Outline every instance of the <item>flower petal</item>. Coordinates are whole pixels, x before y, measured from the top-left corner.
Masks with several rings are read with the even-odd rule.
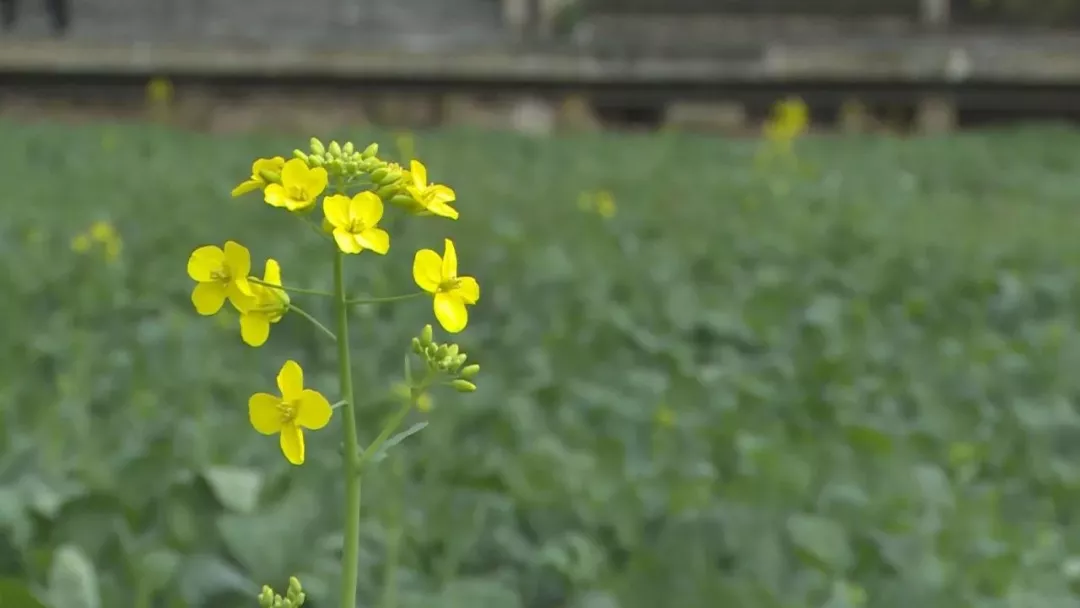
[[[434,295],[434,312],[437,319],[444,329],[450,333],[457,333],[463,330],[467,324],[468,316],[466,306],[462,298],[453,293],[440,292]]]
[[[281,184],[269,184],[264,190],[264,199],[265,203],[278,208],[285,207],[288,199],[286,191]]]
[[[331,225],[338,228],[347,228],[350,223],[349,213],[350,199],[343,195],[333,195],[324,198],[323,203],[323,207],[324,215]]]
[[[250,397],[248,405],[249,409],[249,420],[254,429],[265,436],[278,432],[282,429],[282,417],[278,407],[281,401],[279,397],[266,393],[256,393]]]
[[[276,173],[280,173],[285,163],[285,159],[279,155],[271,158],[260,158],[253,162],[252,169],[252,176],[256,179],[261,179],[260,175],[262,171],[267,171]]]
[[[413,268],[413,272],[414,280],[420,288],[430,293],[436,292],[441,281],[441,274],[442,260],[438,253],[429,249],[421,249],[415,254]]]
[[[427,177],[426,168],[420,161],[413,159],[410,163],[410,173],[415,187],[422,190],[427,186]]]
[[[294,158],[287,161],[283,166],[281,172],[282,184],[287,187],[294,185],[301,185],[307,180],[309,171],[308,165],[304,161],[297,158]]]
[[[317,391],[309,389],[304,389],[298,401],[298,411],[295,424],[308,429],[317,430],[326,426],[331,418],[332,414],[332,408],[327,398]]]
[[[477,281],[474,277],[466,276],[458,277],[457,288],[453,291],[461,297],[466,304],[474,304],[479,300],[480,294],[480,288]]]
[[[195,249],[189,258],[187,266],[187,270],[189,277],[196,281],[204,282],[212,280],[212,273],[221,271],[225,263],[225,254],[221,248],[213,245],[207,245]]]
[[[256,190],[263,186],[263,184],[260,180],[250,179],[236,186],[231,192],[231,197],[238,197]]]
[[[451,239],[445,239],[445,251],[442,259],[441,272],[442,279],[445,280],[456,278],[458,267],[458,261],[455,247]]]
[[[306,194],[313,200],[325,190],[328,184],[328,173],[326,169],[322,167],[317,167],[309,170],[303,182],[303,188]]]
[[[288,360],[281,369],[277,377],[277,383],[282,395],[282,400],[287,402],[297,400],[303,391],[303,373],[302,369],[298,363],[292,360]]]
[[[294,423],[288,423],[282,427],[280,437],[280,447],[287,460],[294,465],[300,465],[304,463],[305,459],[305,444],[302,430]]]
[[[448,204],[444,202],[436,200],[429,200],[426,209],[435,215],[455,220],[459,218],[459,212]]]
[[[222,307],[226,299],[226,295],[227,291],[226,286],[218,282],[207,282],[197,284],[192,293],[191,299],[196,311],[201,315],[208,316],[216,314]]]
[[[282,285],[281,278],[281,271],[279,263],[274,258],[267,258],[265,265],[263,282],[279,286]]]
[[[356,254],[361,252],[362,248],[353,234],[341,228],[335,228],[333,234],[335,241],[342,252],[349,254]]]
[[[389,235],[385,230],[377,228],[370,228],[355,236],[355,240],[363,247],[382,255],[386,254],[390,246],[390,239]]]
[[[251,262],[250,253],[248,249],[236,242],[230,240],[225,243],[224,250],[225,263],[230,273],[234,280],[245,279],[250,274],[251,268]]]
[[[357,194],[351,201],[351,217],[361,220],[365,227],[371,228],[376,226],[383,216],[384,212],[384,205],[382,199],[372,192],[366,191]]]
[[[262,346],[267,341],[270,331],[270,321],[267,315],[260,313],[248,313],[240,315],[240,320],[241,336],[243,341],[250,346],[255,347]]]
[[[456,194],[454,190],[447,186],[440,184],[436,184],[431,186],[428,191],[428,194],[433,200],[441,202],[451,202],[456,200]]]

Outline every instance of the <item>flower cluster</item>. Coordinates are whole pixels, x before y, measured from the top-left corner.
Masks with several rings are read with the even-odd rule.
[[[312,222],[311,213],[321,208],[322,218],[313,222],[335,256],[335,294],[283,285],[281,265],[274,259],[266,259],[262,277],[253,276],[251,250],[234,241],[197,247],[188,258],[187,274],[196,283],[190,297],[198,314],[216,315],[228,303],[239,313],[240,338],[253,348],[267,343],[272,327],[290,311],[314,324],[322,332],[345,346],[341,352],[343,400],[333,407],[322,393],[304,387],[301,364],[290,360],[283,365],[277,379],[280,395],[258,392],[248,402],[250,424],[260,433],[279,436],[281,451],[290,463],[298,465],[305,461],[304,429],[315,430],[326,427],[336,406],[351,407],[351,381],[348,377],[347,306],[402,300],[416,296],[430,296],[434,316],[446,331],[457,334],[468,325],[468,307],[479,302],[480,288],[476,278],[459,274],[457,250],[452,240],[445,238],[441,254],[429,248],[415,252],[412,274],[419,291],[410,294],[373,298],[350,298],[344,291],[341,260],[368,251],[384,256],[391,247],[391,235],[380,226],[388,205],[415,216],[457,219],[456,194],[449,186],[430,182],[426,166],[418,160],[411,160],[408,169],[379,158],[376,143],[359,152],[352,143],[325,145],[313,137],[309,152],[295,150],[290,158],[275,156],[254,160],[250,175],[232,190],[233,197],[259,192],[267,206],[289,212],[303,221]],[[446,385],[464,393],[476,389],[470,379],[479,371],[478,365],[463,367],[464,357],[457,345],[434,345],[429,325],[421,354],[428,358],[430,375],[408,389],[415,405],[435,377],[444,377]],[[294,303],[295,294],[332,296],[340,307],[338,333],[332,331]]]

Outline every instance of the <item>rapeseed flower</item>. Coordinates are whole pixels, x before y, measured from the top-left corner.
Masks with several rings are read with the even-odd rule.
[[[235,303],[253,295],[251,285],[247,279],[251,267],[249,250],[234,241],[227,241],[223,249],[212,245],[197,248],[191,255],[188,261],[187,270],[189,277],[198,282],[190,297],[199,314],[209,316],[218,312],[227,298]]]
[[[267,178],[267,175],[281,175],[285,162],[285,158],[278,156],[270,158],[260,158],[253,162],[251,176],[245,181],[234,188],[231,193],[234,198],[257,190],[266,188],[270,183]]]
[[[251,283],[252,297],[233,299],[233,305],[240,314],[241,337],[245,343],[253,347],[258,347],[264,344],[268,338],[271,324],[278,323],[288,309],[290,300],[288,294],[282,289],[273,287],[282,285],[280,266],[275,259],[267,259],[262,283]]]
[[[317,198],[326,188],[328,184],[328,174],[325,168],[319,167],[311,168],[303,161],[299,159],[292,159],[284,163],[281,173],[281,183],[268,184],[264,191],[264,201],[274,207],[283,207],[291,211],[304,211],[314,206]]]
[[[418,286],[434,296],[434,312],[437,319],[446,331],[457,334],[467,326],[468,315],[466,305],[473,305],[479,300],[480,288],[475,278],[468,276],[458,276],[458,263],[455,246],[450,239],[445,239],[445,249],[443,257],[431,249],[423,249],[417,252],[414,259],[413,270],[414,279]]]
[[[325,198],[323,202],[324,215],[332,228],[332,234],[340,250],[349,254],[357,254],[367,249],[379,254],[386,254],[390,245],[390,237],[386,231],[376,226],[384,214],[384,204],[378,196],[368,190],[357,194],[352,198],[342,195],[334,195]]]
[[[305,460],[305,443],[302,429],[317,430],[326,426],[332,417],[332,407],[326,398],[318,391],[303,388],[303,369],[295,361],[289,360],[282,367],[277,377],[277,385],[281,393],[281,397],[267,393],[255,393],[249,400],[249,420],[254,429],[264,435],[280,434],[280,447],[287,460],[294,465],[302,465]]]
[[[410,170],[403,174],[406,180],[406,189],[409,195],[416,201],[422,212],[452,219],[457,219],[460,215],[449,203],[456,200],[456,193],[447,186],[440,184],[428,184],[426,168],[419,160],[412,160],[410,164]]]

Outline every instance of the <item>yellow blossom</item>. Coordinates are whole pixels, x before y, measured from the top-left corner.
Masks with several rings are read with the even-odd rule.
[[[93,242],[88,234],[79,234],[72,239],[71,246],[72,250],[77,253],[86,253],[92,248]]]
[[[264,174],[280,174],[285,164],[284,158],[279,156],[269,158],[260,158],[253,162],[251,176],[232,190],[231,195],[237,197],[257,190],[266,188],[269,184]]]
[[[246,344],[255,347],[263,345],[268,338],[271,324],[279,322],[288,308],[290,300],[288,294],[282,289],[278,289],[267,285],[282,286],[280,266],[275,259],[267,259],[262,284],[251,283],[252,297],[232,299],[233,305],[240,314],[241,337]]]
[[[219,311],[228,297],[235,302],[253,296],[251,285],[247,279],[251,267],[249,250],[234,241],[227,241],[223,249],[216,246],[205,246],[197,248],[190,256],[187,267],[188,275],[194,280],[198,282],[192,294],[192,302],[200,315],[213,315]]]
[[[303,161],[299,159],[292,159],[284,163],[281,173],[281,184],[269,184],[264,191],[265,202],[275,207],[283,207],[291,211],[299,211],[306,210],[314,206],[317,197],[324,191],[328,184],[328,175],[326,169],[321,167],[311,168]]]
[[[792,98],[783,100],[775,104],[771,118],[765,125],[764,134],[768,140],[782,144],[790,141],[805,133],[809,124],[809,110],[807,106],[801,99]]]
[[[434,296],[434,312],[437,319],[446,331],[458,334],[467,324],[468,317],[466,305],[473,305],[479,300],[480,288],[475,278],[468,276],[458,276],[457,271],[458,262],[455,248],[451,239],[446,239],[444,256],[430,249],[423,249],[417,252],[414,259],[413,270],[414,279],[417,285]]]
[[[382,200],[372,192],[366,191],[357,194],[352,198],[342,195],[335,195],[324,198],[323,205],[325,217],[333,229],[332,234],[340,250],[345,253],[357,254],[366,249],[379,254],[386,254],[390,245],[390,237],[386,231],[376,226],[384,214],[384,206]]]
[[[595,196],[595,204],[597,213],[603,218],[608,219],[614,217],[616,210],[616,206],[613,195],[607,191],[598,191]]]
[[[419,160],[411,160],[410,169],[406,174],[407,179],[406,186],[407,192],[418,204],[424,212],[451,219],[457,219],[459,215],[457,210],[448,204],[456,200],[456,193],[447,186],[439,184],[428,184],[426,168]]]
[[[295,361],[289,360],[282,367],[277,377],[277,384],[282,396],[256,392],[249,400],[249,420],[256,431],[265,435],[280,433],[280,447],[287,460],[294,465],[302,465],[305,459],[305,443],[302,429],[317,430],[326,426],[332,417],[332,406],[322,394],[312,389],[304,389],[302,368]]]

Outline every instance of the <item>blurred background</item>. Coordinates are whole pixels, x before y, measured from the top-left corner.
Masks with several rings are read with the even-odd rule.
[[[335,606],[341,538],[340,417],[309,439],[307,464],[291,468],[273,440],[251,431],[244,407],[251,393],[268,390],[284,359],[301,361],[309,386],[335,394],[335,349],[296,315],[286,315],[262,349],[243,345],[231,310],[207,319],[193,311],[185,263],[195,246],[235,239],[282,264],[285,283],[324,290],[332,284],[329,261],[314,235],[252,197],[229,198],[257,156],[289,155],[312,137],[378,144],[387,160],[423,159],[433,180],[456,188],[460,221],[386,216],[394,247],[384,259],[362,258],[348,267],[354,290],[378,295],[410,292],[412,252],[454,238],[463,273],[478,277],[484,292],[458,342],[483,369],[474,394],[431,392],[408,422],[430,424],[394,448],[365,477],[359,605],[382,608],[1064,608],[1080,606],[1080,223],[1075,205],[1080,189],[1080,1],[1054,0],[0,0],[0,608],[238,608],[255,605],[259,587],[301,577],[313,608]],[[429,303],[357,307],[355,358],[361,441],[370,442],[401,397],[401,353],[432,315]],[[326,320],[329,304],[298,295],[305,309]]]

